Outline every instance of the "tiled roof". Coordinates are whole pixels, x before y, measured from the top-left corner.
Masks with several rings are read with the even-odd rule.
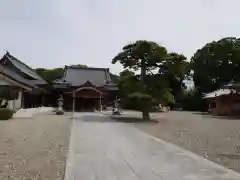
[[[84,84],[88,81],[95,86],[102,86],[107,84],[112,81],[111,80],[110,76],[109,69],[105,68],[90,68],[70,66],[66,66],[65,69],[64,77],[62,79],[58,80],[58,83],[64,82],[65,83],[69,83],[73,86],[79,86]]]
[[[6,58],[10,61],[13,65],[14,66],[22,72],[33,78],[39,81],[36,81],[36,84],[46,84],[46,81],[41,78],[36,72],[36,71],[31,68],[22,62],[18,60],[18,59],[11,55],[7,52],[4,56]]]
[[[110,73],[110,77],[112,82],[113,83],[117,84],[119,82],[120,76]]]
[[[19,83],[32,88],[38,88],[35,84],[30,81],[25,79],[26,78],[21,77],[20,75],[9,69],[5,67],[0,66],[0,73],[15,81],[19,82]]]
[[[240,88],[240,82],[231,82],[233,83],[229,83],[225,85],[224,84],[224,88],[234,88],[232,89],[236,88]]]
[[[205,94],[203,98],[208,99],[209,98],[213,98],[225,95],[231,94],[233,91],[229,89],[220,89],[216,90],[212,92]]]

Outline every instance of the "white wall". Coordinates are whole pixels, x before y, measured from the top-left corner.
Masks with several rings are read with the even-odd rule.
[[[8,102],[8,108],[13,109],[20,109],[21,107],[22,97],[22,93],[23,95],[22,91],[19,91],[18,96],[19,97],[15,100],[12,100]]]
[[[22,96],[23,92],[22,94],[22,90],[20,90],[18,94],[18,98],[15,100],[8,101],[8,108],[13,109],[19,109],[21,108]],[[3,85],[8,85],[12,86],[12,84],[4,79],[3,80],[1,76],[0,79],[0,86]],[[6,102],[2,102],[1,106],[2,105]]]

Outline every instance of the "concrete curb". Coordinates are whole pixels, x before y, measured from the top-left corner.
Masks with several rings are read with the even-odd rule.
[[[75,138],[75,126],[76,122],[74,121],[76,121],[74,117],[75,117],[73,114],[73,116],[69,118],[72,120],[71,132],[70,137],[69,148],[68,153],[67,160],[65,168],[65,173],[64,180],[74,180],[74,149],[75,145],[74,145],[75,140],[74,136]]]

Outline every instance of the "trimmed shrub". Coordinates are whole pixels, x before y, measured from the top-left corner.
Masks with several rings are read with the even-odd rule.
[[[0,108],[0,120],[6,120],[11,119],[14,113],[14,111],[10,109],[6,108]]]
[[[63,115],[64,113],[64,111],[61,111],[57,110],[56,113],[56,115]]]

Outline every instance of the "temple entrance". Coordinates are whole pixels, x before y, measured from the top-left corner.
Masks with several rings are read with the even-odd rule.
[[[102,106],[103,96],[102,92],[97,89],[93,87],[81,87],[77,89],[72,91],[73,92],[64,93],[69,97],[64,99],[66,99],[64,105],[65,110],[79,111],[81,112],[85,111],[87,112],[91,112],[97,110],[102,110]],[[71,104],[70,102],[71,100]],[[72,96],[69,96],[70,95]]]
[[[99,100],[100,99],[88,98],[76,98],[75,105],[75,111],[80,111],[91,112],[97,109],[98,109],[99,103],[98,104]]]

